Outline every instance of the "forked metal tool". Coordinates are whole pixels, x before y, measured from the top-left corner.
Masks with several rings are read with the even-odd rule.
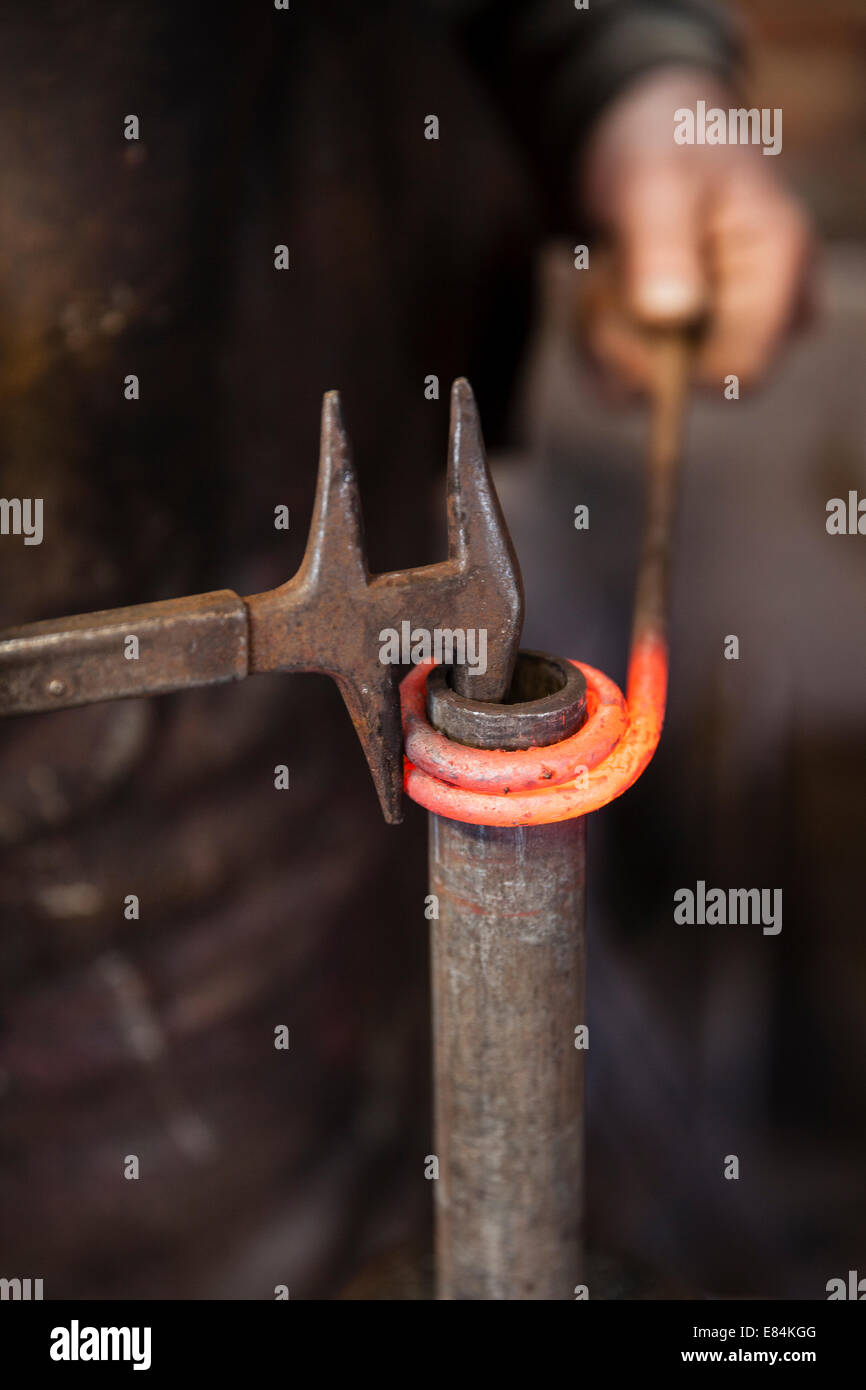
[[[337,391],[324,396],[317,491],[305,555],[296,576],[274,590],[244,598],[228,590],[25,625],[0,633],[0,715],[25,714],[234,681],[259,672],[324,672],[337,682],[365,753],[387,822],[400,821],[403,777],[402,740],[396,666],[381,661],[383,630],[453,633],[470,629],[486,631],[486,669],[466,664],[454,667],[454,688],[478,700],[501,700],[509,685],[519,644],[523,615],[523,594],[519,568],[489,473],[476,404],[468,381],[459,378],[452,386],[447,489],[448,559],[437,564],[371,576],[367,567],[358,487]]]

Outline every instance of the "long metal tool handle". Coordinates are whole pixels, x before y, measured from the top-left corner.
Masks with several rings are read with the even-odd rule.
[[[75,616],[61,621],[36,622],[0,633],[0,716],[27,714],[117,699],[161,693],[242,679],[248,672],[248,613],[244,601],[232,591],[222,590],[196,596]]]

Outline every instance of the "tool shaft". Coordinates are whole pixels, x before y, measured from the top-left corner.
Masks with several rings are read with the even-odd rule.
[[[667,639],[671,550],[682,455],[682,440],[687,399],[691,346],[686,333],[663,329],[651,341],[653,376],[651,384],[649,434],[647,451],[645,516],[635,595],[632,640],[634,644],[645,638]]]
[[[242,599],[235,593],[227,590],[78,616],[58,621],[34,623],[0,633],[0,716],[33,713],[109,700],[154,694],[241,679],[248,673],[247,609]]]

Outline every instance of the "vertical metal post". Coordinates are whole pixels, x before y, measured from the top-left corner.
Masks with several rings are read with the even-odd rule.
[[[511,829],[466,824],[430,815],[430,891],[438,896],[438,919],[431,922],[436,1150],[440,1177],[435,1185],[438,1298],[464,1300],[570,1300],[581,1277],[583,1134],[583,1051],[575,1048],[575,1028],[584,1022],[585,819]],[[533,709],[541,721],[550,701],[542,699],[508,706],[479,705],[445,694],[441,684],[430,717],[440,730],[469,744],[475,722],[480,743],[491,712],[498,711],[497,745],[512,747],[564,737],[564,723],[552,737],[532,737]],[[566,714],[570,733],[584,721],[583,692],[575,699],[572,685]]]

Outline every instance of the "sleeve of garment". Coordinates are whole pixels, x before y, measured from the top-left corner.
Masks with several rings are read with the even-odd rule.
[[[672,63],[703,67],[729,79],[737,74],[741,59],[740,27],[730,13],[712,0],[589,0],[587,9],[575,8],[574,0],[438,0],[471,62],[487,84],[537,165],[548,171],[569,164],[597,113],[624,84],[653,67]]]

